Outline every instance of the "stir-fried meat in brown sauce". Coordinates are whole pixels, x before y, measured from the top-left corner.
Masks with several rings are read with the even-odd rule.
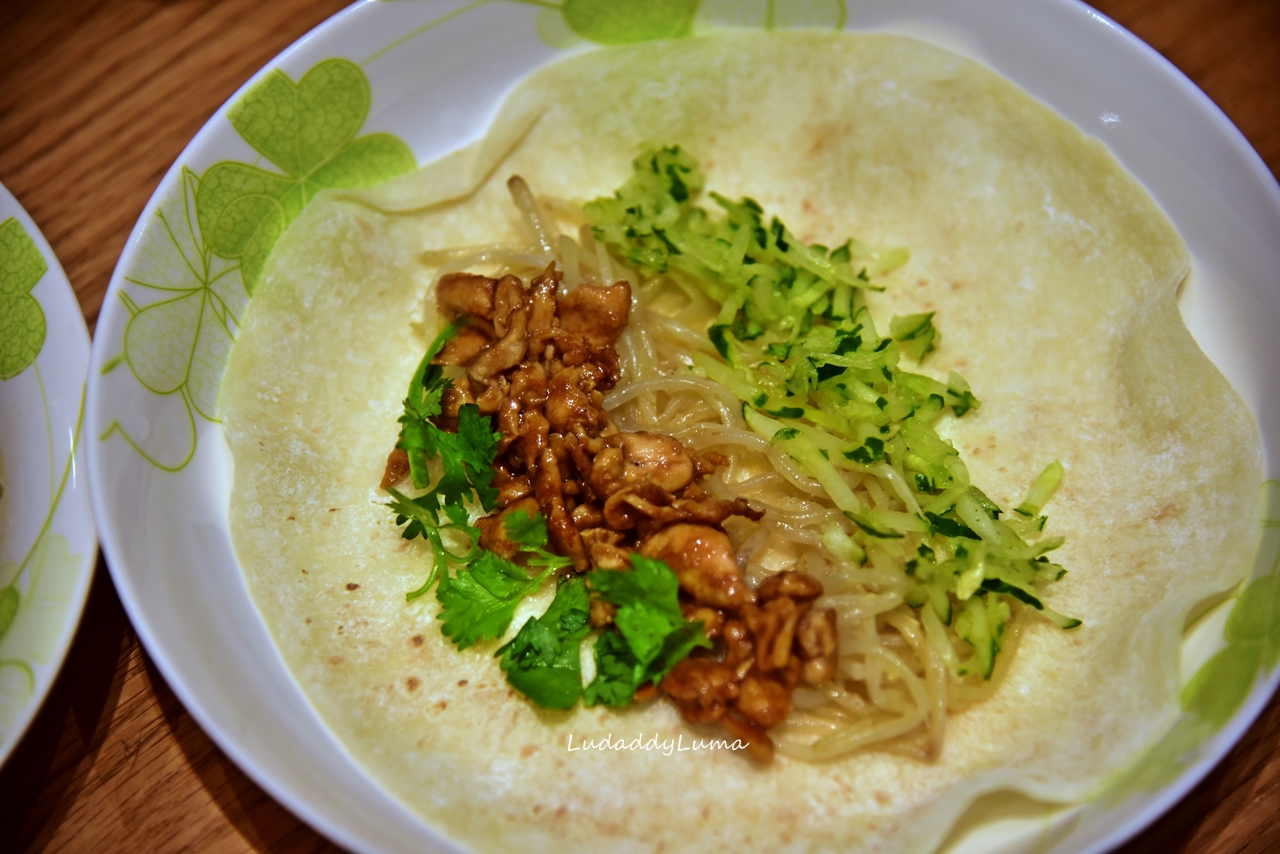
[[[732,735],[743,740],[754,757],[765,762],[772,757],[773,745],[765,730],[784,722],[791,708],[791,691],[801,682],[817,686],[835,678],[838,654],[835,611],[812,609],[811,602],[823,593],[819,581],[796,570],[773,576],[752,592],[739,572],[731,573],[728,568],[733,559],[726,535],[722,545],[705,534],[686,534],[702,541],[690,550],[700,565],[717,565],[716,584],[741,586],[713,586],[704,589],[721,602],[731,598],[735,604],[718,606],[700,598],[702,588],[694,588],[686,581],[689,561],[677,570],[683,590],[692,594],[693,604],[685,606],[685,619],[703,619],[709,638],[720,639],[724,659],[689,658],[675,666],[658,687],[673,698],[686,719],[694,723],[721,722]],[[669,562],[679,559],[663,545],[661,553]],[[717,556],[708,557],[712,548],[723,549]]]
[[[554,551],[573,560],[573,570],[628,570],[633,552],[664,561],[678,576],[685,619],[701,621],[716,650],[681,661],[657,686],[646,686],[636,693],[638,701],[666,693],[692,724],[719,722],[759,760],[769,760],[774,747],[765,730],[781,723],[790,711],[792,690],[798,683],[821,684],[836,676],[837,638],[834,611],[810,608],[823,589],[818,581],[800,572],[781,572],[753,590],[746,580],[722,523],[733,514],[757,520],[763,515],[742,499],[726,501],[707,494],[697,481],[728,461],[716,453],[696,455],[671,436],[620,430],[603,407],[603,396],[619,381],[619,358],[613,344],[628,322],[632,290],[625,280],[606,287],[584,285],[560,296],[561,274],[552,266],[526,283],[512,274],[496,279],[469,273],[446,274],[437,285],[438,308],[447,318],[467,317],[468,323],[438,354],[436,364],[466,369],[444,394],[439,425],[450,430],[463,403],[476,403],[482,413],[494,416],[503,435],[494,464],[499,510],[478,522],[481,546],[509,559],[518,549],[505,535],[505,517],[517,511],[544,515]],[[394,485],[408,472],[407,457],[398,449],[389,456],[382,486]],[[598,600],[592,603],[591,624],[598,629],[613,621],[614,606]]]

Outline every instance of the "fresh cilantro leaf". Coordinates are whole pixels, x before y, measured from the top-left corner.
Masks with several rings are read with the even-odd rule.
[[[512,686],[543,708],[568,709],[575,705],[583,692],[578,643],[590,632],[588,621],[590,604],[584,582],[578,577],[561,583],[551,607],[541,616],[527,621],[513,640],[496,651],[502,658],[500,665]]]
[[[493,474],[492,466],[500,434],[490,431],[488,419],[480,415],[478,407],[474,404],[465,404],[459,409],[457,433],[445,432],[426,421],[431,444],[441,462],[442,474],[430,493],[439,496],[443,504],[459,504],[472,496],[473,491],[487,513],[496,507],[497,491],[491,485]]]
[[[439,457],[442,474],[432,489],[412,500],[393,489],[389,507],[397,513],[397,524],[408,524],[401,536],[409,540],[420,536],[430,541],[436,562],[424,585],[406,595],[409,601],[426,593],[439,576],[442,586],[448,583],[448,563],[467,564],[478,554],[479,530],[468,524],[470,515],[465,502],[475,499],[487,513],[496,507],[498,491],[492,486],[493,464],[501,434],[492,432],[488,418],[481,415],[477,406],[469,403],[459,408],[457,433],[445,431],[430,421],[441,413],[442,394],[452,383],[432,361],[462,325],[462,320],[447,327],[429,346],[410,383],[400,421],[401,431],[396,447],[406,451],[415,488],[424,489],[431,485],[427,461]],[[465,555],[449,550],[440,532],[450,528],[466,534],[472,543]],[[441,524],[441,512],[449,522]]]
[[[701,621],[684,622],[667,635],[654,658],[650,661],[641,675],[638,684],[650,681],[657,683],[664,677],[680,662],[689,656],[695,648],[711,648],[712,644],[707,638],[704,632],[704,625]]]
[[[647,602],[641,601],[619,609],[614,622],[640,662],[652,662],[662,650],[666,638],[677,625],[661,608],[652,607]]]
[[[422,586],[406,595],[407,600],[411,601],[425,594],[442,572],[447,584],[447,570],[450,564],[468,564],[478,553],[479,529],[468,524],[469,516],[465,507],[450,505],[443,508],[449,522],[441,525],[439,518],[440,505],[436,496],[430,493],[416,498],[409,498],[393,488],[388,488],[393,499],[386,505],[396,512],[396,524],[406,526],[401,536],[406,540],[421,536],[429,542],[434,556],[432,571]],[[446,546],[443,533],[452,531],[465,537],[469,540],[466,553],[460,553]]]
[[[600,597],[620,608],[634,607],[644,603],[663,613],[671,620],[682,620],[678,600],[679,581],[677,576],[664,562],[637,554],[633,554],[631,571],[595,570],[587,575],[588,584]]]
[[[442,631],[461,649],[482,641],[495,639],[505,633],[520,601],[527,595],[537,589],[552,570],[547,569],[531,579],[523,568],[488,551],[481,550],[468,569],[450,577],[443,572],[436,596],[443,608],[437,618],[443,621]]]
[[[442,367],[431,364],[445,344],[455,336],[463,323],[456,322],[446,327],[432,342],[412,377],[404,404],[404,411],[399,420],[401,431],[396,447],[406,452],[409,458],[411,475],[415,488],[424,489],[429,485],[429,475],[425,461],[438,454],[436,439],[441,432],[429,419],[440,414],[443,390],[451,385],[451,381],[443,378]]]
[[[427,495],[416,499],[410,498],[401,493],[393,487],[389,487],[387,491],[392,496],[387,506],[396,512],[396,525],[403,525],[408,523],[400,535],[405,539],[428,536],[428,532],[438,526],[437,506]]]
[[[510,513],[505,520],[505,530],[507,538],[528,550],[533,551],[545,548],[549,539],[544,517],[537,513],[532,517],[522,509]]]
[[[678,602],[678,577],[665,563],[636,554],[632,556],[632,570],[628,572],[597,570],[587,576],[588,585],[603,599],[619,607],[613,620],[633,659],[631,684],[632,689],[648,681],[658,681],[696,647],[710,648],[711,644],[703,632],[701,623],[684,621]],[[601,651],[614,656],[608,665],[621,671],[620,659],[610,647]],[[606,688],[603,684],[594,696]]]
[[[498,490],[492,486],[494,472],[492,466],[502,434],[491,429],[489,417],[481,415],[478,407],[474,404],[465,404],[459,409],[457,434],[444,434],[457,436],[457,449],[461,462],[465,466],[471,486],[485,511],[490,513],[496,506]]]
[[[583,698],[586,705],[592,706],[601,704],[616,707],[629,705],[638,686],[635,680],[640,666],[625,639],[615,631],[605,631],[598,639],[593,650],[596,666],[597,675],[584,691]]]
[[[464,506],[456,505],[445,505],[444,510],[446,516],[453,525],[463,528],[478,532],[478,528],[473,528],[468,524],[469,520],[469,514]]]
[[[516,510],[507,517],[504,523],[507,538],[520,546],[521,550],[530,554],[526,561],[530,566],[559,568],[572,565],[572,559],[554,554],[546,549],[549,538],[545,518],[538,512],[531,517],[523,510]]]

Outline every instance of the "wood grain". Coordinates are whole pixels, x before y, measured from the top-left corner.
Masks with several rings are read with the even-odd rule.
[[[341,0],[5,0],[0,3],[0,179],[28,209],[62,261],[92,327],[116,260],[149,196],[186,143],[241,83],[283,48],[345,4]],[[0,851],[45,852],[317,852],[338,850],[267,796],[212,744],[166,686],[134,635],[101,561],[86,614],[66,666],[31,730],[0,773]],[[1154,46],[1206,91],[1246,135],[1275,175],[1280,171],[1280,4],[1275,0],[1101,0],[1098,8]],[[1121,850],[1125,854],[1157,852],[1226,854],[1280,852],[1280,702],[1274,702],[1224,762],[1167,816]]]

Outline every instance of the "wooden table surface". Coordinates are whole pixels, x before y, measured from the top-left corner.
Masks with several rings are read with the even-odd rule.
[[[0,177],[41,228],[65,268],[92,329],[127,235],[163,174],[197,130],[245,79],[301,35],[346,4],[338,0],[0,0]],[[0,773],[0,851],[49,852],[306,852],[338,850],[266,795],[214,746],[174,696],[138,642],[100,558],[85,616],[61,676],[25,739]],[[1280,173],[1280,3],[1275,0],[1103,0],[1095,5],[1158,49],[1210,95],[1245,134],[1274,173]],[[1274,702],[1219,768],[1163,819],[1124,848],[1122,852],[1280,852],[1280,702]]]

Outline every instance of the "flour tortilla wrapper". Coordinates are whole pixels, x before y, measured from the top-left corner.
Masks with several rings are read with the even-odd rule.
[[[1261,459],[1259,432],[1242,401],[1198,348],[1180,319],[1174,292],[1189,270],[1189,253],[1157,205],[1100,144],[991,70],[943,50],[895,35],[795,32],[734,34],[580,53],[532,74],[511,94],[486,144],[364,194],[321,194],[278,243],[232,353],[220,402],[236,465],[230,525],[251,592],[285,660],[325,721],[372,777],[446,835],[473,849],[566,852],[677,850],[932,851],[975,797],[1004,789],[1056,803],[1081,800],[1160,737],[1178,713],[1180,640],[1192,606],[1242,580],[1256,545]],[[407,384],[436,323],[421,301],[435,271],[420,258],[424,250],[529,240],[503,183],[518,172],[539,194],[583,201],[619,187],[641,142],[679,143],[701,160],[710,187],[730,197],[752,196],[805,240],[836,246],[852,235],[881,248],[909,246],[911,258],[870,301],[876,318],[934,309],[944,339],[922,369],[942,378],[953,368],[967,377],[984,405],[965,418],[942,421],[982,489],[1004,507],[1014,506],[1047,462],[1061,460],[1067,473],[1048,509],[1051,531],[1068,539],[1056,558],[1071,571],[1046,597],[1052,608],[1085,620],[1069,633],[1024,610],[1022,643],[1007,679],[992,699],[949,719],[943,756],[933,764],[874,750],[815,765],[780,757],[764,768],[729,750],[568,750],[586,739],[708,738],[719,730],[688,727],[668,702],[549,713],[509,690],[488,642],[459,653],[440,634],[434,597],[405,602],[429,570],[424,541],[402,541],[378,485]],[[521,609],[514,626],[548,601],[546,593]]]

